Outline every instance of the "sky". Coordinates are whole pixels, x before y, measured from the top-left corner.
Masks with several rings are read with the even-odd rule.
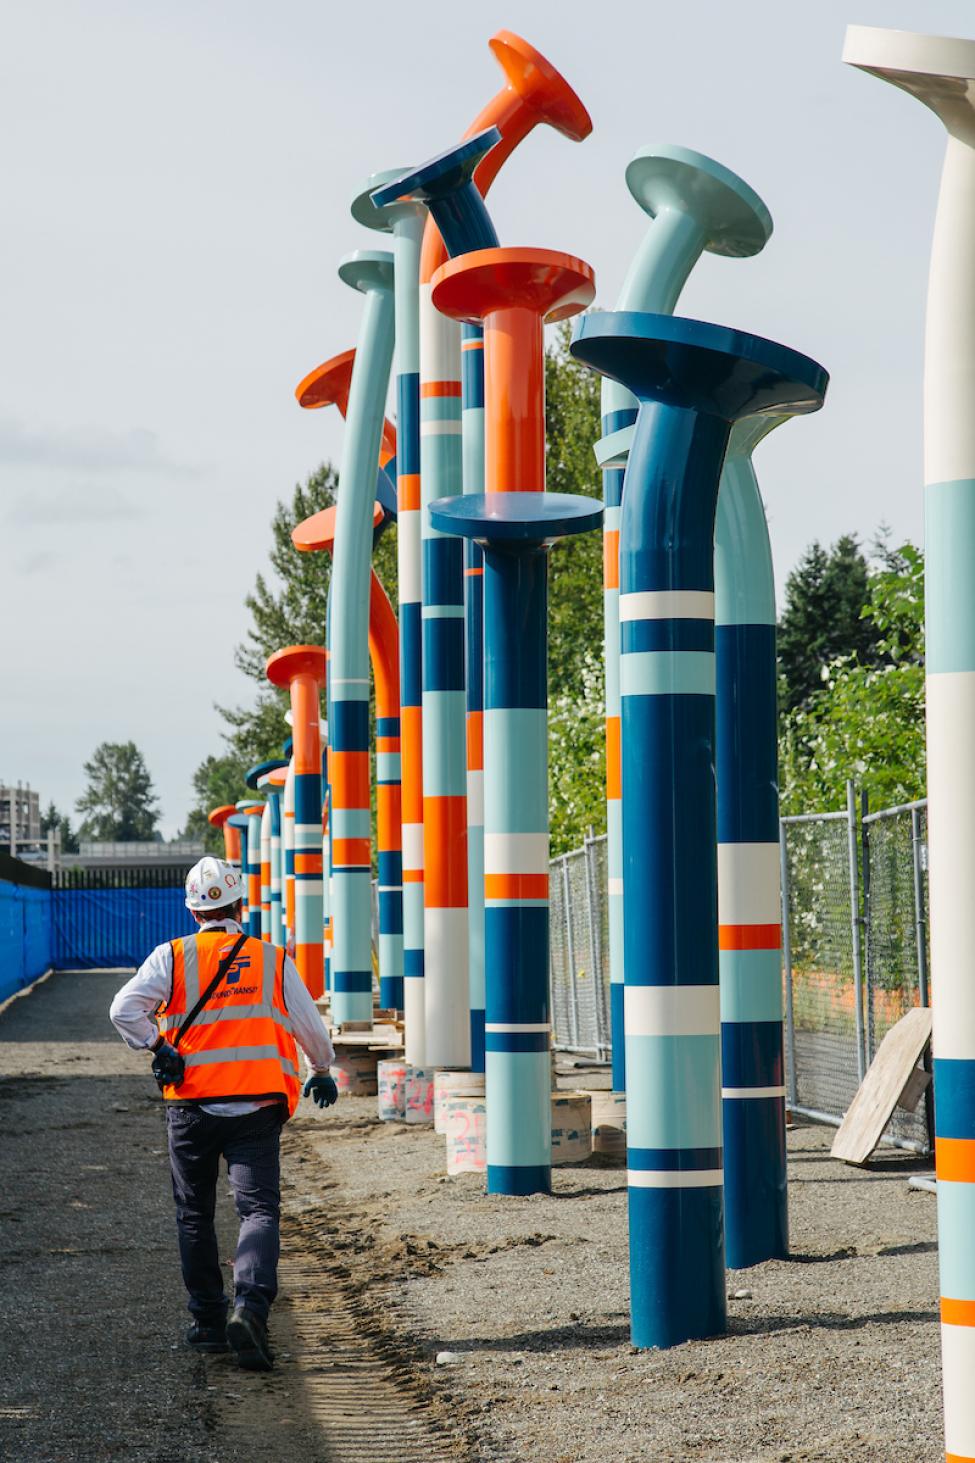
[[[648,222],[626,190],[623,170],[637,147],[669,141],[703,151],[740,174],[766,201],[776,226],[764,253],[745,261],[703,257],[685,289],[679,311],[773,337],[822,361],[833,377],[825,410],[776,431],[755,457],[769,516],[779,590],[806,545],[854,531],[866,545],[884,523],[895,541],[921,541],[921,367],[927,264],[944,140],[939,122],[911,98],[839,61],[847,22],[957,35],[975,34],[971,0],[824,0],[804,8],[766,0],[603,1],[596,7],[527,0],[445,8],[428,0],[359,6],[244,0],[4,0],[0,5],[0,127],[6,220],[0,233],[0,482],[2,686],[0,782],[25,780],[70,813],[84,786],[83,763],[101,740],[134,740],[144,753],[161,800],[163,835],[174,836],[192,803],[192,770],[222,745],[216,704],[250,703],[255,689],[234,667],[233,650],[248,628],[243,599],[267,561],[274,505],[325,458],[340,459],[342,423],[336,411],[301,412],[292,388],[315,364],[355,343],[362,298],[337,280],[336,265],[349,250],[383,244],[352,221],[348,206],[373,171],[418,163],[455,141],[503,80],[486,42],[502,26],[524,35],[569,78],[593,115],[594,133],[577,145],[542,127],[520,146],[492,189],[491,209],[502,243],[565,249],[595,267],[598,306],[610,309]]]

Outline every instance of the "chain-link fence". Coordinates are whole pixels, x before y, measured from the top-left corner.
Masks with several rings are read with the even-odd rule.
[[[920,802],[871,814],[849,785],[846,810],[781,819],[781,852],[787,1088],[790,1107],[798,1113],[835,1124],[843,1117],[888,1029],[914,1006],[928,1004],[927,943],[926,803]],[[610,1051],[606,838],[588,838],[583,849],[556,858],[550,865],[552,1021],[557,1048],[608,1059]],[[914,1112],[896,1111],[887,1137],[907,1146],[927,1149],[932,1139],[931,1091]]]

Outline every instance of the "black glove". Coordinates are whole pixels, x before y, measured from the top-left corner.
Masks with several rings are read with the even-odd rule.
[[[177,1087],[182,1084],[185,1066],[184,1059],[170,1043],[163,1041],[155,1051],[152,1064],[152,1073],[161,1089],[166,1083]]]
[[[303,1096],[311,1096],[314,1102],[321,1108],[325,1108],[337,1102],[338,1096],[337,1084],[330,1074],[314,1074],[307,1079],[303,1089]]]

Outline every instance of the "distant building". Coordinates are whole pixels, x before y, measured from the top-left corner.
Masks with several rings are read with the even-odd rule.
[[[16,786],[0,784],[0,846],[16,858],[30,852],[36,856],[47,851],[47,841],[41,835],[40,794],[19,782]]]
[[[111,842],[81,841],[78,854],[62,854],[62,860],[66,866],[85,868],[104,868],[161,867],[179,865],[190,866],[203,856],[205,850],[202,842],[181,840],[172,842],[152,841]]]

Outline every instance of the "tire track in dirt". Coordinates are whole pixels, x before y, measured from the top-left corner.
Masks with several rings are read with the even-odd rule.
[[[268,1376],[241,1373],[227,1357],[207,1358],[208,1428],[216,1446],[226,1444],[228,1457],[259,1457],[265,1463],[385,1463],[477,1463],[482,1454],[475,1437],[432,1382],[423,1353],[397,1325],[391,1285],[377,1274],[375,1247],[369,1246],[357,1261],[355,1250],[341,1243],[356,1219],[343,1215],[319,1153],[294,1124],[283,1147],[281,1290],[270,1323],[277,1366]],[[314,1208],[305,1207],[289,1177],[302,1161],[315,1163],[316,1189],[328,1192]]]

